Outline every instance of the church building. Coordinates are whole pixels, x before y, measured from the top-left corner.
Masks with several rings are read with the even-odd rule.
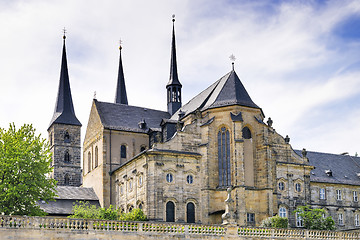
[[[61,184],[92,188],[98,197],[101,206],[106,207],[113,205],[128,213],[134,208],[142,208],[149,220],[161,221],[212,224],[222,224],[222,215],[225,211],[226,190],[230,187],[234,206],[236,222],[241,226],[259,226],[263,219],[276,215],[289,218],[289,222],[292,227],[302,227],[302,220],[293,213],[298,206],[309,205],[316,208],[325,208],[327,214],[333,217],[339,229],[359,228],[359,212],[358,196],[360,189],[360,158],[347,155],[340,155],[294,150],[290,144],[290,138],[281,136],[272,126],[273,122],[270,118],[266,119],[263,110],[252,100],[235,71],[234,64],[224,76],[214,76],[212,84],[185,104],[182,103],[182,87],[177,69],[174,20],[173,18],[170,69],[170,76],[165,88],[167,95],[167,112],[128,104],[120,45],[119,52],[119,69],[114,103],[104,102],[93,99],[82,151],[83,156],[82,175],[80,165],[80,123],[75,117],[68,80],[63,82],[59,90],[56,110],[48,131],[54,154],[54,177]],[[67,72],[61,72],[62,76],[67,76]]]

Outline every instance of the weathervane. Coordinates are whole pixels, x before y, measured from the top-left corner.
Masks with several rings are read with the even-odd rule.
[[[233,55],[235,54],[231,54],[229,57],[232,62],[232,67],[234,71],[234,63],[236,59],[237,58]]]
[[[65,41],[66,37],[66,33],[67,31],[65,27],[64,27],[62,31],[63,31],[63,38]]]

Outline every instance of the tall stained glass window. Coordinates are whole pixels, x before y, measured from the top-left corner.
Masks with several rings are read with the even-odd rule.
[[[231,184],[231,177],[230,156],[230,141],[229,130],[228,130],[224,127],[223,126],[218,133],[218,158],[219,178],[219,186],[230,186]]]

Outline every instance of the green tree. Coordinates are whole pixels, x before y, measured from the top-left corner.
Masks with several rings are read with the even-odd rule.
[[[329,216],[325,218],[326,217],[324,217],[326,213],[324,209],[313,209],[309,206],[299,206],[295,211],[302,219],[303,220],[304,228],[308,229],[327,230],[335,230],[335,223],[333,219]]]
[[[17,130],[14,123],[10,125],[8,130],[0,128],[0,213],[8,215],[46,215],[36,203],[40,200],[48,201],[53,199],[56,194],[55,191],[56,181],[47,177],[51,171],[50,165],[52,160],[50,150],[47,141],[35,135],[35,130],[32,125],[26,124]]]

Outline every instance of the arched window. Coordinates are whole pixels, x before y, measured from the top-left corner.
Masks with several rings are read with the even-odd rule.
[[[219,178],[219,186],[230,186],[231,184],[231,179],[230,158],[230,139],[229,132],[224,126],[218,133],[218,158]]]
[[[283,217],[283,218],[287,217],[287,212],[285,207],[280,207],[279,210],[279,217]]]
[[[70,155],[68,150],[66,150],[64,156],[64,162],[69,163],[70,161]]]
[[[131,205],[130,204],[128,211],[129,212],[131,212],[132,211],[134,207]]]
[[[66,143],[70,143],[70,136],[67,130],[64,135],[64,142]]]
[[[64,185],[67,186],[70,184],[70,178],[68,173],[66,173],[64,177]]]
[[[143,208],[143,204],[141,202],[138,206],[138,208],[142,210]]]
[[[89,150],[88,155],[88,172],[92,171],[91,170],[91,154]]]
[[[186,207],[187,224],[188,223],[195,223],[195,207],[194,203],[190,202],[189,202]]]
[[[251,139],[252,138],[250,129],[248,127],[244,127],[242,130],[242,134],[244,139]]]
[[[96,145],[95,150],[95,169],[98,165],[98,148]]]
[[[126,151],[126,145],[121,145],[121,149],[120,150],[121,154],[121,158],[126,158],[126,154],[127,156]]]
[[[171,201],[170,201],[166,203],[166,222],[174,222],[175,220],[175,204]]]

